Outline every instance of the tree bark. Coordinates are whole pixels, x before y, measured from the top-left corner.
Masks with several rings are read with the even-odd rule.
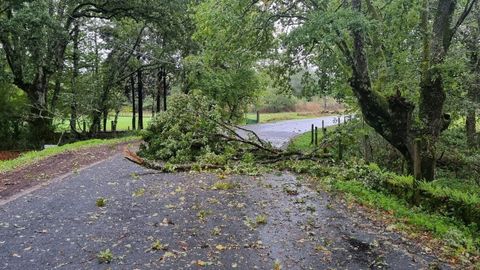
[[[32,106],[30,111],[31,115],[29,120],[31,129],[30,131],[31,135],[31,140],[36,148],[42,148],[48,140],[52,138],[53,134],[52,117],[50,113],[47,108],[47,103],[46,97],[47,91],[46,78],[37,78],[36,84],[30,85],[30,88],[26,92]]]
[[[158,114],[161,110],[161,103],[162,89],[162,85],[163,71],[161,68],[157,75],[157,86],[156,103],[156,111]]]
[[[424,1],[424,9],[421,15],[421,29],[424,34],[424,47],[420,88],[419,117],[422,125],[414,128],[414,104],[401,96],[401,92],[398,89],[396,95],[386,98],[372,89],[368,66],[368,60],[364,46],[364,34],[360,27],[353,27],[351,31],[353,39],[353,53],[349,49],[347,43],[343,41],[337,43],[338,47],[346,57],[352,68],[352,77],[350,83],[359,103],[366,122],[402,154],[409,165],[409,170],[413,174],[415,156],[414,143],[418,142],[421,169],[418,177],[432,181],[435,177],[436,158],[435,145],[440,135],[450,124],[450,116],[444,113],[443,109],[446,97],[441,71],[438,67],[444,60],[449,48],[454,33],[471,9],[471,1],[455,25],[451,28],[451,23],[456,4],[455,0],[438,0],[438,5],[434,18],[432,36],[428,35],[428,2]],[[352,0],[352,7],[355,12],[361,13],[361,0]]]
[[[103,112],[103,131],[105,132],[107,131],[108,123],[108,117],[109,113],[108,109],[105,109]]]
[[[138,94],[138,126],[140,130],[143,130],[144,126],[143,117],[143,92],[143,74],[142,69],[139,69],[137,72],[137,76]]]
[[[130,83],[132,102],[132,130],[136,130],[136,97],[135,84],[135,80],[133,74],[130,77]]]
[[[79,53],[79,27],[76,23],[74,27],[73,40],[73,67],[71,84],[72,90],[71,112],[70,123],[70,129],[73,134],[77,134],[76,126],[77,120],[77,79],[78,75]]]
[[[466,119],[466,124],[467,142],[470,147],[474,148],[478,147],[478,144],[476,130],[476,112],[474,108],[470,108],[468,111]]]
[[[167,73],[166,68],[164,68],[163,77],[163,107],[164,111],[167,111],[167,100],[168,90],[167,77]]]
[[[466,38],[467,56],[469,59],[469,64],[470,70],[474,77],[473,82],[470,83],[468,90],[467,96],[470,102],[477,105],[480,100],[480,64],[478,40],[480,33],[480,13],[477,6],[477,10],[475,10],[475,24],[469,25]],[[469,105],[467,111],[465,126],[466,130],[467,139],[467,143],[470,147],[474,148],[478,147],[480,142],[477,141],[476,126],[476,107]]]

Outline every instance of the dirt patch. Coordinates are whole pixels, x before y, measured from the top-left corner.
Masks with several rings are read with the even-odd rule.
[[[33,164],[11,171],[4,173],[0,173],[0,201],[5,200],[17,194],[34,187],[48,182],[48,180],[70,173],[75,173],[81,168],[106,159],[122,152],[126,145],[131,144],[131,143],[122,143],[114,145],[107,145],[72,151],[68,151],[42,160]]]
[[[0,161],[7,160],[9,160],[17,158],[21,153],[20,151],[0,151]]]

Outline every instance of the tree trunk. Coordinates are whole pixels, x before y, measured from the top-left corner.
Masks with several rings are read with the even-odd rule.
[[[164,111],[167,111],[167,97],[168,93],[167,76],[167,72],[165,68],[164,67],[163,78],[163,107]]]
[[[115,115],[112,128],[112,132],[116,132],[117,131],[118,121],[119,116],[120,112],[121,111],[117,109],[115,113]]]
[[[468,35],[465,40],[467,49],[467,56],[469,59],[469,66],[471,73],[474,77],[473,81],[469,84],[467,96],[470,102],[477,104],[480,100],[479,98],[480,94],[480,66],[479,51],[478,40],[480,33],[480,13],[477,8],[474,14],[476,18],[476,28],[469,25],[468,30]],[[476,109],[473,104],[468,106],[465,125],[466,127],[467,143],[469,147],[474,148],[479,147],[479,142],[477,141],[476,126]]]
[[[144,127],[143,122],[143,84],[142,71],[140,68],[137,73],[137,77],[138,93],[138,126],[140,130],[143,130]]]
[[[131,75],[130,78],[130,83],[132,102],[132,130],[136,130],[136,97],[135,84],[135,80],[133,75]]]
[[[156,103],[156,111],[158,114],[161,110],[161,105],[162,87],[162,81],[163,71],[162,69],[158,72],[157,85]]]
[[[59,70],[56,75],[55,82],[54,90],[53,93],[50,107],[50,111],[53,113],[55,113],[57,104],[58,102],[59,95],[61,91],[61,72],[63,72]]]
[[[427,1],[424,2],[424,8],[422,12],[421,29],[424,34],[424,58],[422,62],[422,76],[420,84],[420,99],[419,115],[423,125],[414,128],[413,121],[414,104],[401,97],[401,93],[398,89],[396,95],[386,98],[372,89],[369,73],[368,62],[364,47],[364,34],[359,26],[352,29],[353,43],[353,53],[350,53],[347,43],[341,41],[336,44],[346,57],[352,68],[352,78],[350,83],[359,103],[366,122],[402,154],[408,163],[409,170],[413,173],[415,157],[414,148],[415,143],[418,139],[419,149],[421,179],[433,180],[435,176],[436,158],[435,145],[440,135],[450,124],[450,115],[442,113],[446,96],[443,86],[442,74],[438,66],[443,62],[449,47],[454,30],[450,26],[455,6],[455,0],[439,0],[433,26],[432,36],[430,37],[428,29],[428,22]],[[362,0],[352,0],[353,11],[360,13]]]
[[[108,117],[109,113],[108,110],[104,110],[103,113],[103,131],[106,132],[107,132],[108,122]]]
[[[78,75],[79,53],[79,27],[77,22],[74,27],[73,42],[73,68],[71,84],[72,90],[71,112],[70,125],[70,129],[73,134],[77,134],[76,126],[77,120],[77,83],[76,85]]]
[[[31,87],[27,92],[28,97],[32,106],[30,111],[31,115],[30,118],[31,140],[35,147],[39,148],[43,147],[46,142],[53,137],[53,133],[52,120],[51,115],[46,106],[46,95],[47,91],[46,89],[47,85],[45,84],[47,80],[46,79],[41,79],[36,83],[30,86]]]
[[[478,147],[477,143],[476,124],[476,112],[474,108],[472,108],[468,110],[468,111],[466,119],[466,126],[467,142],[470,147],[474,148]]]

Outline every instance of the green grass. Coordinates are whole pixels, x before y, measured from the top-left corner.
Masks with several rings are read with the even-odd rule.
[[[389,227],[406,232],[414,236],[427,232],[445,244],[444,255],[462,258],[468,258],[468,254],[478,256],[480,252],[480,244],[478,227],[472,223],[463,221],[458,215],[454,215],[449,212],[446,213],[440,209],[432,209],[427,202],[426,188],[422,187],[422,203],[418,206],[412,205],[409,201],[412,195],[404,185],[412,185],[412,177],[397,176],[393,179],[389,179],[393,174],[384,172],[381,176],[373,172],[376,165],[371,165],[367,167],[345,167],[329,165],[317,165],[310,162],[298,162],[287,165],[301,172],[309,174],[319,190],[331,190],[343,193],[347,200],[358,202],[367,206],[385,211],[391,215]],[[435,189],[434,193],[439,195],[441,199],[456,199],[457,205],[464,205],[463,202],[470,203],[469,205],[478,205],[478,196],[469,196],[461,192],[445,193],[451,189],[439,190]],[[369,181],[381,181],[378,177],[383,177],[385,182],[390,182],[401,190],[405,190],[404,195],[392,194],[391,189],[383,188],[375,188],[376,184],[369,184]],[[381,217],[386,215],[377,212]]]
[[[82,141],[78,142],[57,147],[50,148],[40,151],[33,151],[25,153],[16,159],[4,161],[0,161],[0,173],[2,173],[16,169],[25,166],[32,164],[46,158],[68,151],[83,149],[97,146],[110,145],[137,140],[141,137],[133,136],[129,137],[117,138],[118,139],[103,140],[97,139]]]
[[[311,131],[304,133],[297,136],[293,138],[288,146],[290,150],[304,151],[309,150],[314,148],[314,147],[311,143]],[[321,126],[318,130],[318,142],[320,143],[324,137],[321,128]],[[330,126],[325,129],[327,129],[327,133],[333,132],[338,127],[336,126]]]
[[[117,131],[124,131],[131,130],[132,128],[132,118],[129,116],[119,116],[117,126]],[[56,122],[55,120],[56,130],[58,132],[68,131],[70,130],[69,121],[67,120],[62,121],[58,120]],[[150,116],[146,116],[148,117],[144,117],[144,126],[145,128],[149,125],[153,118]],[[113,117],[109,117],[107,124],[107,131],[111,131],[111,121],[114,121]],[[138,124],[138,118],[137,120],[137,126]],[[88,122],[87,124],[87,129],[88,127]]]
[[[354,201],[382,211],[369,212],[381,218],[387,217],[389,227],[395,230],[403,231],[415,237],[427,232],[446,248],[441,250],[444,255],[466,260],[470,257],[480,255],[480,229],[477,224],[480,198],[473,190],[466,192],[465,186],[460,183],[450,186],[447,179],[427,183],[421,182],[419,188],[421,197],[419,202],[415,204],[410,201],[414,193],[412,189],[413,181],[412,176],[403,176],[383,171],[375,164],[365,165],[351,160],[343,164],[320,163],[312,161],[291,161],[281,165],[280,170],[286,168],[300,174],[308,174],[310,180],[319,190],[336,191],[344,194],[347,201]]]
[[[404,201],[380,192],[365,187],[363,183],[356,181],[335,181],[333,185],[334,189],[353,195],[353,199],[371,207],[382,209],[391,213],[397,219],[399,224],[407,224],[424,231],[429,231],[443,240],[452,248],[452,255],[460,255],[466,251],[469,252],[478,253],[478,243],[477,235],[474,231],[455,219],[437,214],[427,213],[417,208],[412,208]]]
[[[327,116],[327,114],[314,113],[306,112],[283,112],[279,113],[261,113],[260,116],[260,123],[265,123],[279,121],[287,120],[304,119],[319,118],[317,117]],[[246,116],[246,120],[248,124],[256,123],[256,113],[248,113]]]

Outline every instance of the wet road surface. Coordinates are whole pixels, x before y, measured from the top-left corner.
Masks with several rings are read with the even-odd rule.
[[[107,160],[82,170],[22,197],[0,206],[0,269],[273,269],[278,264],[284,269],[426,269],[437,263],[435,258],[425,253],[422,247],[385,227],[365,218],[358,210],[350,209],[342,198],[320,191],[313,191],[300,177],[284,172],[259,176],[232,176],[208,173],[181,173],[165,174],[149,170],[127,161],[120,153]],[[278,123],[248,126],[278,145],[282,145],[295,134],[308,131],[312,122],[321,125],[322,118],[314,120],[286,121]],[[98,254],[108,249],[112,258],[109,264],[99,262]],[[106,201],[104,208],[95,204],[100,197]],[[334,124],[332,119],[323,118],[326,125]]]
[[[260,138],[264,139],[272,143],[273,146],[280,148],[285,147],[292,138],[303,133],[310,131],[312,124],[316,126],[320,129],[322,128],[322,120],[325,127],[333,126],[338,123],[338,116],[326,116],[318,118],[297,120],[289,120],[277,122],[244,126],[247,129],[253,131],[258,134]],[[345,118],[342,116],[340,120],[343,124]]]

